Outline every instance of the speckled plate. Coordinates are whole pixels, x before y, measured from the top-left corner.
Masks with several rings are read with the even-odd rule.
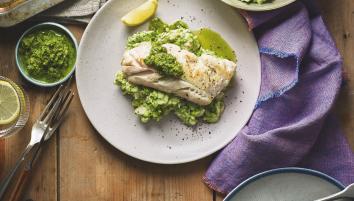
[[[234,7],[245,10],[254,11],[262,11],[271,10],[283,7],[291,3],[297,1],[295,0],[272,0],[271,2],[262,4],[256,4],[254,3],[250,4],[243,2],[239,0],[220,0]]]
[[[121,69],[120,63],[128,36],[137,31],[147,29],[147,24],[136,28],[129,28],[120,23],[120,18],[130,10],[146,0],[111,0],[98,12],[88,26],[84,34],[79,49],[76,76],[79,95],[84,109],[92,124],[103,137],[116,148],[129,155],[142,160],[156,163],[173,164],[193,161],[209,155],[222,148],[231,141],[246,123],[251,115],[255,105],[259,92],[261,76],[260,59],[257,44],[253,35],[248,29],[244,21],[234,9],[220,1],[210,0],[159,0],[159,7],[156,15],[170,23],[182,18],[195,30],[204,27],[209,27],[222,35],[236,52],[238,59],[237,77],[233,80],[232,87],[227,91],[226,108],[221,120],[215,124],[201,124],[192,128],[185,126],[173,116],[165,118],[160,122],[152,122],[146,125],[141,123],[135,115],[129,99],[121,93],[118,87],[113,84],[116,72]]]
[[[267,171],[256,175],[248,179],[235,188],[223,201],[312,201],[338,192],[344,189],[344,187],[340,182],[325,174],[317,171],[308,169],[290,167],[292,168],[283,168]],[[348,200],[340,199],[339,201],[350,201]]]

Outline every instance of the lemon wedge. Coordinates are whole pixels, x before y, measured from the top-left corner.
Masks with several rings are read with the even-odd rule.
[[[8,124],[12,122],[19,116],[20,110],[20,103],[18,95],[14,87],[9,83],[5,81],[0,81],[0,125],[4,125]]]
[[[156,11],[158,6],[158,1],[156,0],[148,0],[148,1],[144,3],[138,7],[134,9],[121,18],[121,21],[128,26],[135,26],[139,25],[143,23],[155,14]]]

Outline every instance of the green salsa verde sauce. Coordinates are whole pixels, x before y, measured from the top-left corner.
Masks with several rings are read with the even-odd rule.
[[[202,48],[210,51],[214,53],[217,57],[228,59],[228,60],[236,62],[236,57],[235,53],[228,43],[224,40],[220,34],[210,29],[206,28],[203,28],[195,32],[200,43]]]
[[[23,37],[19,45],[19,61],[22,67],[28,75],[37,80],[47,83],[52,83],[58,81],[66,76],[71,71],[75,64],[76,58],[76,48],[71,38],[62,30],[45,27],[31,32]]]

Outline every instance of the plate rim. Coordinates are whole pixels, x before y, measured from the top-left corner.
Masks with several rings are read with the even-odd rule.
[[[266,6],[251,6],[245,3],[245,5],[240,4],[240,5],[235,4],[229,0],[220,0],[223,2],[233,7],[244,10],[251,11],[258,11],[256,12],[263,11],[268,11],[277,9],[288,5],[296,1],[297,0],[289,0],[283,3],[280,3],[276,5],[270,6],[272,5]],[[242,3],[241,1],[240,3]]]
[[[169,165],[184,164],[200,160],[205,158],[222,149],[230,143],[236,137],[238,132],[235,131],[234,136],[230,140],[226,142],[221,144],[215,149],[209,151],[199,156],[195,157],[191,157],[187,159],[174,158],[167,161],[156,159],[147,159],[139,156],[135,154],[132,154],[115,146],[106,136],[101,134],[100,130],[97,127],[93,122],[91,117],[88,114],[85,108],[86,108],[84,102],[83,102],[80,94],[79,85],[77,84],[77,88],[78,94],[79,99],[87,118],[88,118],[90,123],[98,134],[107,142],[113,147],[117,150],[129,156],[139,160],[147,162],[156,164]],[[93,25],[93,23],[100,14],[111,5],[115,1],[119,0],[110,0],[105,4],[96,12],[87,26],[81,38],[77,53],[77,61],[79,61],[80,56],[83,49],[81,42],[85,40],[89,31]],[[259,54],[259,50],[257,53],[259,58],[259,84],[257,87],[257,98],[254,103],[255,108],[261,89],[261,79],[262,73],[260,53]],[[77,72],[80,72],[79,62],[77,62],[77,67],[75,73],[75,79],[78,84],[79,77]],[[253,115],[254,109],[253,109],[248,116],[244,126],[240,128],[240,132]],[[253,32],[250,32],[256,43],[257,51],[259,48],[257,41]],[[238,12],[236,13],[242,18],[241,14]]]
[[[325,180],[332,184],[333,184],[341,190],[343,190],[345,187],[341,182],[334,178],[322,172],[315,170],[306,168],[294,167],[287,167],[283,168],[278,168],[265,171],[252,176],[241,183],[237,186],[225,197],[223,201],[231,201],[231,199],[235,196],[244,188],[248,185],[264,177],[283,173],[301,173],[303,174],[315,176]]]

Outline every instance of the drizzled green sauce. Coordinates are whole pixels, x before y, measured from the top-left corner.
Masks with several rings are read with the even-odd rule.
[[[210,29],[206,28],[203,28],[195,32],[197,36],[202,48],[210,51],[214,53],[215,53],[216,56],[230,60],[235,62],[236,60],[236,55],[232,48],[229,46],[227,42],[223,39],[219,33],[217,33]]]

